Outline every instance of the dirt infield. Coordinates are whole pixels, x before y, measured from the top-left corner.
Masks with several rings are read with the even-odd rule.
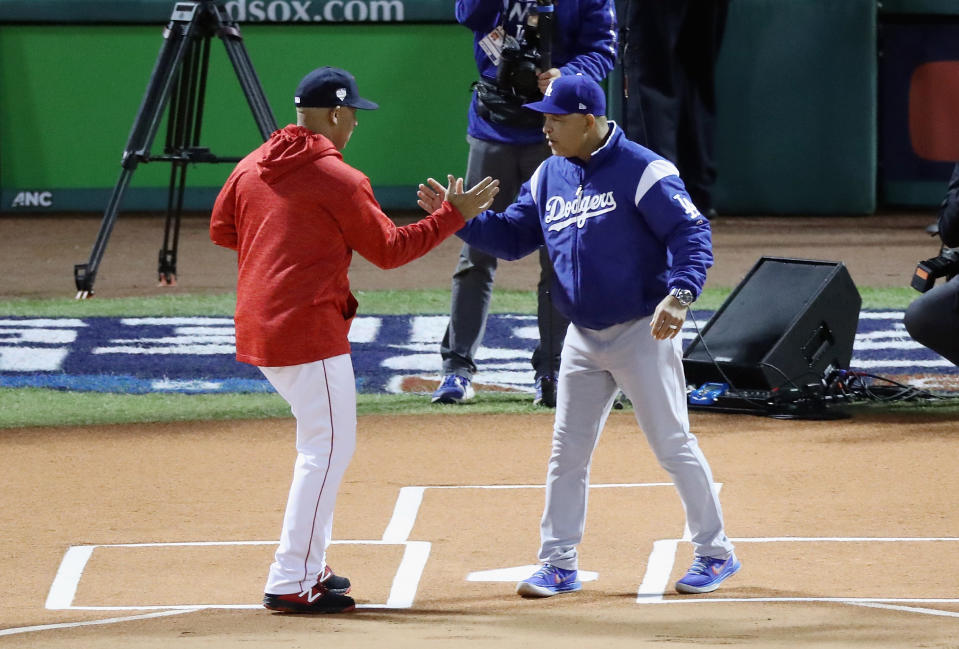
[[[530,415],[464,415],[440,408],[435,416],[367,416],[360,419],[358,449],[339,498],[330,564],[352,579],[360,609],[349,615],[315,618],[272,614],[257,606],[278,534],[294,456],[292,420],[0,430],[0,466],[4,498],[0,566],[8,584],[0,599],[0,645],[14,647],[314,647],[613,647],[696,646],[959,647],[959,584],[950,560],[959,543],[958,490],[959,427],[951,419],[915,412],[883,417],[865,411],[843,421],[783,421],[759,417],[693,413],[693,427],[711,463],[743,570],[712,595],[680,598],[669,587],[691,560],[681,505],[628,412],[613,412],[597,451],[581,568],[598,574],[580,593],[541,601],[525,601],[512,593],[516,573],[535,562],[552,416],[531,410]],[[916,261],[936,253],[923,228],[932,218],[921,214],[845,219],[719,219],[714,225],[717,262],[709,281],[714,286],[735,286],[760,255],[843,260],[859,286],[906,286]],[[155,217],[135,217],[118,222],[96,286],[102,296],[220,292],[232,289],[234,258],[206,243],[204,218],[184,222],[179,287],[158,290],[153,271],[163,223]],[[2,218],[4,296],[72,296],[72,264],[85,261],[99,221],[93,217]],[[383,272],[358,259],[350,276],[355,289],[447,287],[459,244],[451,239],[429,256],[398,271]],[[522,289],[534,286],[535,260],[503,265],[497,286]]]
[[[613,413],[596,453],[581,569],[599,574],[581,593],[534,602],[515,596],[510,572],[484,573],[534,564],[551,423],[549,413],[511,416],[362,417],[357,452],[342,488],[329,562],[352,579],[359,608],[353,615],[319,618],[276,615],[256,607],[279,529],[293,455],[291,421],[242,422],[1,431],[0,469],[6,480],[1,566],[9,585],[0,598],[2,628],[65,625],[0,637],[0,645],[15,647],[168,647],[180,639],[192,647],[304,647],[331,642],[343,647],[576,647],[717,646],[956,647],[959,636],[959,593],[949,559],[959,545],[959,512],[954,503],[959,435],[954,422],[924,415],[881,420],[865,414],[840,422],[799,422],[715,414],[693,415],[693,425],[714,468],[728,523],[745,568],[715,594],[677,597],[669,587],[691,558],[678,497],[653,459],[629,412]]]
[[[708,276],[707,287],[735,287],[761,255],[839,261],[845,262],[856,285],[874,287],[907,286],[918,261],[938,254],[936,242],[923,229],[936,219],[932,213],[904,213],[865,217],[720,217],[713,222],[715,263]],[[164,219],[156,215],[121,215],[106,248],[95,285],[96,294],[106,297],[193,293],[206,294],[233,291],[235,283],[235,254],[212,245],[208,238],[208,215],[196,214],[183,219],[179,247],[178,286],[157,289],[156,262],[164,231]],[[0,257],[1,297],[71,297],[75,294],[72,265],[87,262],[100,222],[98,215],[48,215],[35,217],[0,216],[3,253]],[[428,255],[399,269],[384,271],[355,255],[350,277],[354,290],[433,288],[448,289],[462,241],[452,236]],[[539,266],[535,254],[518,261],[500,263],[495,285],[502,288],[524,290],[534,287]],[[398,212],[396,222],[409,223],[415,215]]]

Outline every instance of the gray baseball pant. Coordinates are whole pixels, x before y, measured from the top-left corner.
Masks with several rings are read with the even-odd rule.
[[[696,555],[725,558],[733,552],[733,545],[726,536],[719,499],[712,487],[713,477],[708,463],[689,428],[680,339],[657,341],[650,335],[650,316],[600,330],[593,330],[571,324],[567,332],[561,360],[552,447],[546,482],[546,501],[541,526],[540,561],[565,569],[578,569],[577,546],[582,540],[586,516],[591,458],[619,388],[633,403],[636,418],[661,466],[669,473],[682,499]]]

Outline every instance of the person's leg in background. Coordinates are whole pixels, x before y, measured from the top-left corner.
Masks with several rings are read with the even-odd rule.
[[[539,251],[540,276],[537,286],[537,319],[539,340],[530,360],[534,370],[535,404],[553,408],[556,404],[556,384],[562,348],[569,320],[554,307],[552,299],[553,283],[553,269],[546,247],[541,247]],[[546,143],[522,146],[518,157],[520,185],[531,177],[537,168],[551,153]]]
[[[715,86],[716,66],[724,32],[728,10],[728,0],[711,0],[697,6],[686,15],[678,46],[678,58],[687,82],[685,98],[682,103],[677,145],[677,165],[687,189],[694,203],[705,216],[715,216],[712,191],[716,178],[715,154],[716,90]]]
[[[646,134],[638,81],[640,60],[638,44],[634,44],[630,19],[634,14],[633,4],[634,0],[617,0],[616,9],[620,24],[620,47],[621,47],[619,72],[622,76],[621,114],[619,124],[627,138],[645,146],[648,140]],[[618,73],[614,68],[614,74]]]
[[[441,343],[444,379],[432,397],[433,403],[457,403],[473,397],[472,378],[477,370],[475,355],[485,333],[497,261],[494,257],[464,244],[452,279],[450,320]],[[500,180],[500,190],[490,209],[502,212],[513,202],[521,186],[550,152],[544,143],[533,145],[515,145],[485,141],[467,136],[470,147],[465,184],[469,187],[488,175]]]
[[[547,251],[544,246],[539,252],[541,273],[537,288],[537,321],[540,339],[531,359],[534,370],[535,391],[534,404],[552,408],[556,405],[557,379],[561,354],[569,320],[555,308],[552,301],[553,279],[553,270]]]
[[[681,106],[686,91],[684,75],[677,52],[678,43],[687,9],[687,0],[628,0],[625,17],[628,42],[624,43],[624,87],[629,96],[625,106],[627,121],[627,137],[675,163],[678,158],[677,143]]]
[[[959,275],[942,285],[934,287],[921,295],[909,305],[905,313],[904,324],[910,336],[917,342],[939,354],[954,364],[959,366]]]

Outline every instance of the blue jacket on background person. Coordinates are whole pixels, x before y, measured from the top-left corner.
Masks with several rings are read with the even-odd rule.
[[[552,64],[564,75],[580,73],[601,82],[614,67],[617,49],[617,26],[614,0],[563,0],[554,4],[554,36],[552,42]],[[474,31],[474,55],[480,76],[490,82],[495,82],[498,69],[479,43],[503,22],[506,34],[515,38],[522,37],[527,14],[536,6],[535,0],[456,0],[455,9],[456,21]],[[475,91],[468,113],[468,134],[482,140],[520,144],[542,142],[543,136],[539,128],[521,128],[491,123],[477,115]],[[503,21],[503,13],[507,6],[513,8]]]

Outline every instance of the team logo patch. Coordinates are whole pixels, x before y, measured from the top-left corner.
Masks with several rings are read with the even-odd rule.
[[[336,95],[339,100],[342,101],[346,98],[347,94],[347,90],[345,88],[341,88],[337,90],[336,91]]]
[[[560,196],[552,196],[547,200],[544,220],[549,226],[549,231],[559,231],[574,224],[581,229],[589,218],[616,210],[617,205],[612,190],[604,193],[592,194],[584,194],[569,201]]]
[[[701,213],[689,197],[684,194],[677,193],[672,196],[672,199],[677,201],[681,205],[690,219],[700,218]]]

